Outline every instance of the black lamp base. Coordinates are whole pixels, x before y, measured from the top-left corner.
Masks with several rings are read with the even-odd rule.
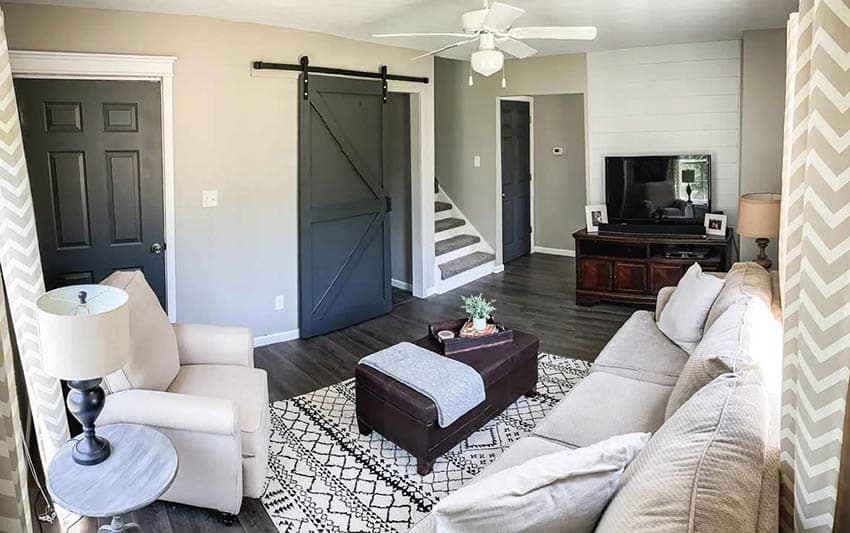
[[[105,393],[99,386],[101,382],[101,378],[87,380],[69,381],[68,385],[71,389],[68,395],[67,404],[70,411],[80,422],[83,428],[83,436],[77,442],[72,451],[72,458],[77,464],[86,465],[93,465],[100,464],[110,456],[110,444],[105,438],[97,436],[95,432],[95,422],[103,408],[105,400]]]

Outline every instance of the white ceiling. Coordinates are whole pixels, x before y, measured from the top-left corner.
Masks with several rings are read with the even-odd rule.
[[[743,30],[778,28],[784,27],[788,14],[796,9],[797,0],[500,0],[505,3],[525,8],[527,12],[514,26],[575,25],[596,25],[599,29],[597,40],[590,42],[548,41],[526,41],[544,54],[558,54],[662,44],[737,39]],[[481,8],[481,0],[9,0],[16,2],[207,16],[222,19],[310,30],[367,41],[373,41],[420,50],[429,50],[454,42],[451,38],[409,38],[373,39],[370,34],[376,33],[460,31],[460,17],[463,12]],[[468,46],[442,55],[448,57],[467,58],[471,50]]]

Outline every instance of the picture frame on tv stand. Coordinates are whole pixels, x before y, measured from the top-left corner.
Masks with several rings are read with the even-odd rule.
[[[586,219],[586,228],[589,233],[598,233],[600,225],[608,223],[608,213],[606,204],[592,204],[590,205],[586,205],[585,209]]]

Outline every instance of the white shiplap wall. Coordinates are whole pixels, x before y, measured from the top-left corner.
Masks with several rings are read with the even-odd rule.
[[[732,225],[736,221],[739,186],[739,162],[741,41],[724,41],[648,47],[589,53],[587,57],[588,81],[588,202],[604,203],[604,156],[609,155],[633,155],[689,153],[709,153],[712,157],[712,209],[726,212]]]

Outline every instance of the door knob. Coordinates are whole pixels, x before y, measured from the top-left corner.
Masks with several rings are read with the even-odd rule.
[[[501,194],[502,199],[506,199],[506,194],[504,193]]]
[[[165,250],[165,245],[160,243],[156,243],[152,244],[150,249],[151,253],[158,255],[162,253],[163,250]]]

